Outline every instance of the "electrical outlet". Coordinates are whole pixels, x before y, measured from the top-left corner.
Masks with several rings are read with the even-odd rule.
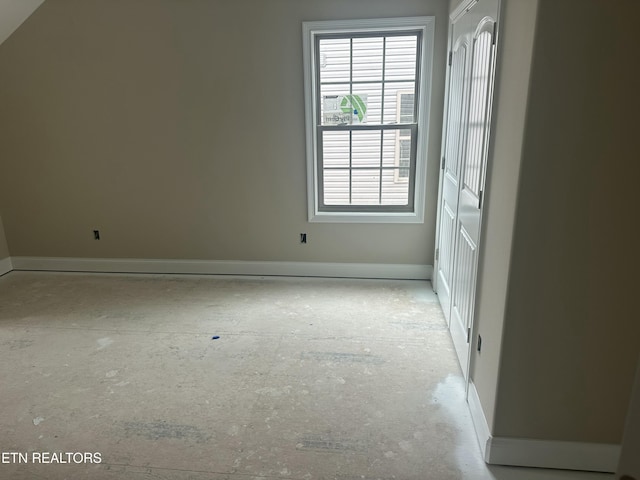
[[[307,234],[305,233],[300,233],[300,243],[302,244],[306,244],[307,242]]]
[[[93,230],[94,240],[100,240],[100,234],[99,230]]]

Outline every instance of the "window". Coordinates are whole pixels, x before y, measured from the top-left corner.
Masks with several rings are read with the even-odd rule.
[[[304,46],[309,212],[310,221],[422,222],[423,218],[431,60],[433,37],[433,17],[327,22],[308,22],[303,24]]]

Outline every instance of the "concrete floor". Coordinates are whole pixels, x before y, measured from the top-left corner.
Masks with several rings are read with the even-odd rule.
[[[464,385],[442,313],[428,282],[281,278],[114,275],[12,272],[0,279],[0,479],[119,479],[224,480],[291,479],[299,480],[546,479],[611,479],[609,475],[485,466],[481,457],[463,395]],[[76,463],[79,453],[100,453],[101,463]],[[69,463],[38,463],[44,452],[54,452]]]

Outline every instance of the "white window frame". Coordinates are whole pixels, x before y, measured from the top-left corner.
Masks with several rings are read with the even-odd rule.
[[[409,17],[376,19],[303,22],[303,51],[306,139],[308,212],[309,222],[350,223],[423,223],[426,193],[426,177],[429,119],[431,96],[432,69],[435,17]],[[416,151],[415,182],[413,204],[413,212],[403,212],[381,211],[376,212],[348,211],[332,212],[318,211],[318,179],[317,158],[318,154],[315,93],[317,88],[316,81],[315,37],[319,35],[332,34],[346,34],[373,32],[398,32],[421,30],[422,44],[420,50],[420,70],[418,92],[418,110],[417,127],[418,131]]]

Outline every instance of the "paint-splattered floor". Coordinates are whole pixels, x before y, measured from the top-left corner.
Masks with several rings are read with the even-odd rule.
[[[13,272],[0,279],[0,478],[221,480],[292,479],[381,480],[549,478],[611,478],[604,475],[554,476],[524,469],[487,468],[482,461],[463,396],[464,386],[443,316],[428,282],[279,278],[106,275]]]

